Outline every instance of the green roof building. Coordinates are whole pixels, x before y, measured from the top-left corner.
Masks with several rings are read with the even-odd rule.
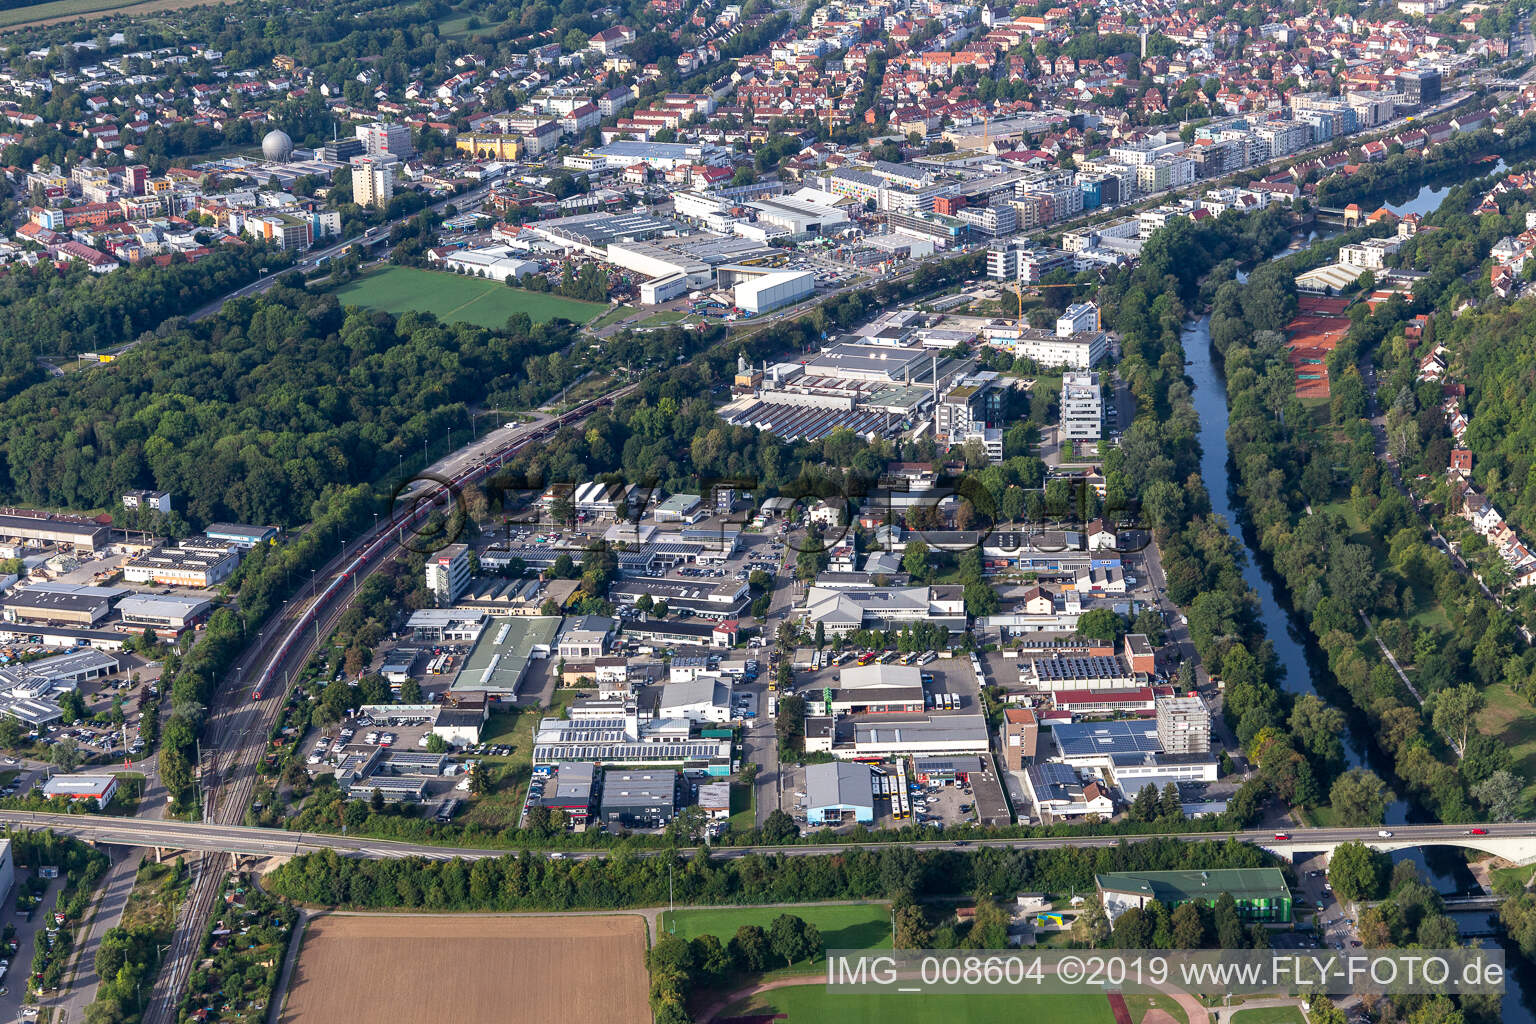
[[[1105,873],[1094,876],[1096,885],[1107,914],[1113,920],[1126,909],[1143,907],[1153,899],[1171,908],[1187,902],[1193,902],[1213,907],[1222,892],[1230,893],[1243,921],[1268,923],[1288,923],[1292,921],[1292,895],[1279,868],[1257,868]]]

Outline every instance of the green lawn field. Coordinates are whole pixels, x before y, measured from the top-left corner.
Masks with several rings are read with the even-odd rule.
[[[768,991],[726,1010],[725,1016],[765,1013],[783,1014],[786,1024],[837,1020],[838,1024],[928,1024],[938,1020],[950,1024],[1011,1024],[1032,1020],[1059,1020],[1082,1024],[1113,1024],[1114,1017],[1104,994],[1045,995],[999,994],[969,995],[873,994],[830,995],[823,982]]]
[[[533,292],[488,280],[409,267],[391,266],[365,274],[335,290],[341,304],[363,306],[397,314],[409,311],[433,312],[444,323],[463,322],[499,329],[513,313],[526,313],[536,323],[560,317],[582,324],[610,308],[603,304],[574,300],[547,293]]]
[[[690,909],[664,912],[661,921],[662,930],[690,939],[699,935],[712,933],[726,943],[742,925],[758,925],[766,930],[777,916],[786,912],[800,917],[819,928],[827,949],[870,949],[891,947],[890,908],[886,903],[851,905],[807,905],[777,908]]]
[[[1297,1006],[1280,1006],[1278,1007],[1265,1007],[1245,1010],[1239,1009],[1232,1014],[1231,1024],[1305,1024],[1305,1018]]]

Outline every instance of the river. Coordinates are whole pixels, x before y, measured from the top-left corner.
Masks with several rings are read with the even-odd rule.
[[[1267,562],[1241,527],[1228,470],[1230,456],[1226,436],[1229,420],[1224,384],[1209,333],[1209,316],[1203,316],[1187,325],[1182,339],[1186,360],[1186,373],[1193,383],[1193,400],[1199,419],[1198,439],[1201,447],[1201,471],[1214,511],[1225,519],[1229,533],[1241,544],[1247,556],[1242,575],[1259,599],[1259,617],[1283,671],[1282,688],[1293,694],[1318,693],[1341,707],[1349,705],[1327,674],[1326,658],[1302,625],[1294,621],[1280,595],[1285,593],[1283,580],[1269,571]],[[1463,893],[1477,886],[1460,855],[1447,850],[1413,851],[1393,854],[1394,860],[1413,859],[1426,879],[1443,894]],[[1502,1024],[1536,1024],[1536,970],[1513,955],[1502,1007]],[[1386,778],[1391,768],[1367,737],[1367,723],[1358,715],[1350,716],[1343,739],[1345,757],[1350,767],[1371,767]],[[1455,181],[1438,180],[1421,186],[1413,195],[1383,204],[1397,214],[1417,213],[1424,216],[1437,210]],[[1387,809],[1387,824],[1408,823],[1414,811],[1404,800],[1396,800]],[[1502,158],[1493,165],[1479,171],[1485,175],[1506,169]],[[1302,244],[1329,236],[1313,233]],[[1477,923],[1486,923],[1486,916],[1479,916]]]

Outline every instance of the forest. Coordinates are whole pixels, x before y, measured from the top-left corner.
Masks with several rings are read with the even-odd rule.
[[[264,297],[230,301],[218,314],[197,323],[170,321],[161,335],[106,366],[36,384],[0,405],[0,501],[48,507],[111,508],[126,488],[153,488],[172,492],[193,524],[224,520],[293,526],[313,519],[315,503],[331,486],[385,478],[426,442],[441,449],[454,427],[467,442],[470,424],[464,407],[493,395],[526,408],[560,386],[545,374],[546,357],[571,343],[577,329],[563,320],[530,327],[526,317],[513,317],[505,331],[439,323],[430,317],[344,310],[333,298],[279,285]]]

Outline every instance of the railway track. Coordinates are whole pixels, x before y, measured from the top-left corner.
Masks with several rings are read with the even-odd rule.
[[[406,532],[452,497],[451,492],[481,482],[529,446],[547,439],[563,427],[577,423],[633,391],[633,384],[596,398],[563,414],[517,432],[509,443],[451,478],[449,486],[426,486],[408,504],[349,544],[318,573],[307,598],[292,597],[265,626],[256,645],[219,688],[202,731],[205,743],[200,783],[204,796],[204,821],[221,825],[241,824],[252,797],[268,736],[301,671],[349,608],[360,584],[384,567],[402,549]],[[216,907],[224,874],[217,855],[201,854],[193,864],[193,883],[144,1016],[145,1024],[173,1024],[181,994],[193,967],[202,936]]]

